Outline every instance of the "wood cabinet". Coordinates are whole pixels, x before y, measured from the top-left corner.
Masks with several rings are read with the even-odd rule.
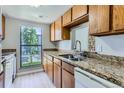
[[[61,68],[61,60],[54,58],[54,84],[57,88],[61,88],[61,71],[62,73]]]
[[[72,20],[74,20],[82,16],[83,16],[88,13],[87,6],[88,5],[76,5],[72,7]]]
[[[109,26],[110,26],[109,22],[110,24],[110,18],[109,20],[110,14],[110,6],[108,5],[92,5],[90,6],[89,7],[89,22],[90,34],[105,33],[110,31]]]
[[[63,26],[64,26],[71,22],[72,20],[72,10],[70,8],[63,16]]]
[[[62,63],[62,88],[74,88],[75,86],[74,72],[74,66],[71,65],[67,63],[63,62]]]
[[[47,60],[47,72],[49,77],[52,82],[53,80],[53,62],[51,60]]]
[[[54,63],[54,84],[57,88],[61,88],[61,66],[57,65],[58,64]]]
[[[75,82],[74,78],[74,75],[67,71],[63,69],[62,70],[62,88],[74,88],[75,87],[74,80]]]
[[[55,24],[53,22],[50,27],[50,41],[55,41]]]
[[[114,5],[113,8],[113,30],[116,31],[124,30],[124,5]]]
[[[62,40],[62,18],[60,16],[55,22],[55,40]]]
[[[53,80],[53,65],[54,65],[52,61],[52,57],[48,56],[43,56],[43,67],[45,71],[48,75],[48,77],[49,77],[52,82]]]
[[[3,88],[4,86],[4,73],[2,71],[0,74],[0,88]]]
[[[5,17],[6,16],[2,15],[2,39],[5,39]]]
[[[43,67],[45,72],[47,73],[47,66],[48,68],[47,63],[47,59],[44,55],[43,58]]]
[[[69,64],[65,62],[63,62],[59,59],[55,58],[52,59],[54,59],[53,62],[51,58],[53,58],[52,57],[48,55],[49,56],[45,56],[44,59],[44,61],[47,62],[47,68],[46,65],[43,65],[44,67],[44,69],[47,69],[45,71],[48,75],[51,80],[57,88],[74,88],[75,84],[74,73],[74,66]],[[44,62],[42,63],[44,64]]]
[[[65,28],[62,27],[62,17],[59,17],[55,22],[55,41],[62,40],[69,40],[70,38],[70,33],[69,29]]]

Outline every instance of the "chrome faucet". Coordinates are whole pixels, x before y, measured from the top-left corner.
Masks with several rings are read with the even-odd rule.
[[[77,49],[77,45],[79,42],[80,48],[80,53],[81,51],[81,42],[78,40],[76,40],[74,47],[75,51]]]

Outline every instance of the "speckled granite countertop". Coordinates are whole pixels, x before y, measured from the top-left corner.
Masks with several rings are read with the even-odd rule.
[[[52,56],[60,59],[77,67],[79,67],[86,71],[87,71],[96,75],[107,80],[109,80],[109,81],[114,83],[122,87],[124,87],[124,62],[114,62],[102,60],[95,58],[89,58],[89,57],[85,59],[82,61],[72,61],[68,59],[61,57],[58,55],[65,54],[69,54],[65,52],[53,51],[45,51],[44,54],[50,55]]]

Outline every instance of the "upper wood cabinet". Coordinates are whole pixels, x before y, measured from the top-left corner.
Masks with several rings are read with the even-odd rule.
[[[88,13],[87,9],[87,5],[76,5],[72,7],[72,20],[74,20]]]
[[[72,20],[72,10],[70,8],[63,16],[63,26],[64,26],[71,22]]]
[[[55,41],[55,24],[53,22],[50,27],[50,39],[51,41]]]
[[[109,26],[110,18],[109,20],[110,15],[109,17],[110,13],[110,6],[108,5],[93,5],[89,6],[89,20],[90,34],[105,33],[110,31],[109,28],[110,24]]]
[[[5,17],[6,16],[2,15],[2,39],[5,39]]]
[[[55,40],[62,40],[62,18],[60,16],[55,22]]]
[[[113,30],[117,31],[124,30],[124,6],[122,5],[114,5],[113,8]]]
[[[70,38],[70,32],[68,28],[64,28],[62,25],[62,17],[59,17],[55,22],[55,41],[62,40],[69,40]]]

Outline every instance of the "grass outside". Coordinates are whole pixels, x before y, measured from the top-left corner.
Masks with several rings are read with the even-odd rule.
[[[34,62],[26,63],[22,64],[22,67],[34,66],[35,65],[40,65],[41,63],[39,60],[38,62]]]

